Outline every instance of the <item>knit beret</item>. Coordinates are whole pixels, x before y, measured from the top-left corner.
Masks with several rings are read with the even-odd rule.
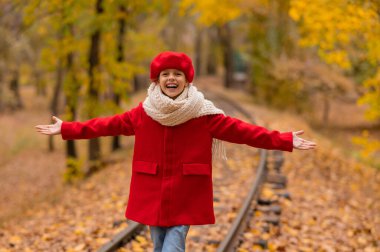
[[[166,69],[176,69],[182,71],[185,75],[188,82],[192,82],[194,77],[194,69],[190,57],[183,53],[179,52],[166,51],[159,54],[152,60],[150,67],[150,79],[153,81],[157,80],[160,72]]]

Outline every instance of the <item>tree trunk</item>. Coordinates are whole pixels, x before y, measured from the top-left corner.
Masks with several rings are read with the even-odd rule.
[[[208,42],[207,61],[207,67],[206,71],[208,75],[212,75],[216,74],[217,67],[215,66],[217,65],[216,60],[216,50],[217,44],[216,46],[217,36],[215,30],[216,29],[211,28],[209,29],[208,30]]]
[[[46,90],[46,86],[44,82],[41,77],[41,71],[38,69],[34,69],[34,75],[36,86],[36,92],[37,96],[43,96],[45,97],[47,93]]]
[[[15,99],[14,109],[19,110],[17,109],[22,109],[24,106],[21,98],[19,86],[19,71],[18,69],[14,71],[12,78],[10,82],[10,90],[13,92]]]
[[[120,136],[114,136],[112,139],[112,144],[111,148],[113,152],[114,151],[121,149],[122,145],[121,147],[121,141]],[[114,99],[114,103],[119,106],[120,106],[120,96],[119,94],[115,94]]]
[[[279,27],[277,25],[278,16],[277,18],[278,10],[278,5],[277,0],[270,0],[269,3],[268,27],[267,35],[270,51],[271,56],[277,56],[278,54],[279,39],[278,32]]]
[[[71,80],[70,85],[74,85],[73,92],[68,95],[66,95],[66,99],[68,110],[69,117],[68,119],[73,122],[76,118],[77,112],[77,99],[80,86],[75,76],[74,63],[74,54],[75,53],[71,52],[67,55],[67,64],[66,68],[68,73],[67,76],[71,76]],[[66,156],[68,160],[71,159],[77,159],[77,152],[75,142],[74,140],[69,140],[67,141],[66,142]],[[74,36],[74,28],[72,24],[69,24],[68,27],[71,36]],[[72,169],[72,167],[67,167],[68,169]]]
[[[287,55],[291,55],[293,52],[294,47],[294,43],[292,42],[291,25],[291,21],[289,15],[290,4],[289,0],[278,0],[278,19],[277,23],[278,35],[279,41],[278,42],[280,50],[279,52],[280,54],[284,53]]]
[[[133,92],[136,92],[140,90],[147,89],[147,84],[150,84],[150,80],[151,81],[148,75],[136,74],[134,74],[133,79]]]
[[[64,73],[63,72],[62,60],[59,56],[57,64],[56,77],[56,81],[54,89],[53,96],[51,103],[50,110],[51,110],[51,114],[57,116],[58,113],[59,99],[62,87],[63,81],[63,77]],[[55,150],[54,145],[53,136],[49,136],[48,140],[49,142],[49,151],[51,152]],[[61,36],[60,39],[62,38]]]
[[[179,16],[178,12],[178,8],[173,7],[175,8],[171,8],[171,9],[167,15],[168,17],[168,21],[171,25],[166,26],[164,30],[163,31],[163,38],[170,51],[177,51],[181,42],[183,31],[185,25],[182,18]]]
[[[89,72],[88,70],[89,78],[89,85],[88,94],[89,100],[91,104],[98,104],[99,94],[98,89],[95,77],[95,72],[97,71],[100,64],[100,53],[101,33],[100,28],[97,28],[91,37],[91,42],[89,54]],[[101,155],[100,142],[99,138],[89,139],[89,167],[87,175],[89,175],[96,171],[100,168],[100,159]],[[96,0],[96,14],[98,15],[104,12],[104,10],[102,6],[103,0]],[[94,109],[89,109],[88,116],[92,118],[96,116]]]
[[[323,94],[323,108],[322,121],[322,125],[327,126],[329,123],[330,104],[329,97],[327,94]]]
[[[201,28],[197,28],[197,32],[195,40],[195,70],[196,76],[200,76],[201,75],[202,63],[201,59],[202,57],[202,45],[203,29]]]
[[[291,21],[289,17],[289,11],[290,5],[289,0],[271,0],[270,3],[268,19],[268,26],[267,37],[269,45],[270,51],[271,56],[276,57],[284,53],[288,56],[292,51],[294,46],[291,40],[291,36],[290,32],[291,28]]]
[[[126,26],[126,21],[124,16],[122,16],[122,17],[118,19],[118,23],[119,27],[118,31],[117,52],[117,62],[121,64],[124,60],[124,42]],[[112,140],[112,151],[117,151],[115,150],[121,149],[121,145],[120,136],[114,136]],[[120,106],[121,100],[121,95],[118,93],[114,93],[114,103],[118,106]],[[127,12],[125,6],[121,5],[119,7],[119,11],[124,14]]]
[[[224,85],[227,89],[233,86],[233,73],[234,69],[233,64],[233,53],[232,38],[232,34],[231,29],[229,24],[228,23],[219,28],[219,36],[222,47],[223,55],[223,63],[225,71],[224,80]]]
[[[2,74],[2,70],[4,70],[0,68],[0,111],[1,113],[4,108],[3,99],[4,101],[3,93],[3,89]]]

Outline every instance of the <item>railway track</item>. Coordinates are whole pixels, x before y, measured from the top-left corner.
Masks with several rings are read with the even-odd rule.
[[[237,156],[237,160],[229,160],[229,162],[221,162],[214,164],[222,174],[214,174],[214,202],[217,224],[213,225],[199,226],[192,226],[188,235],[189,244],[188,251],[216,251],[220,252],[231,251],[237,251],[238,247],[243,243],[243,235],[249,224],[254,216],[255,211],[264,211],[272,215],[273,211],[277,214],[281,212],[278,206],[269,206],[273,203],[270,199],[260,198],[260,192],[266,182],[281,188],[284,184],[284,177],[278,175],[283,161],[282,155],[280,151],[273,152],[270,159],[267,150],[259,150],[252,148],[247,148],[246,146],[232,147],[227,144],[227,152]],[[135,239],[146,242],[149,238],[149,232],[144,225],[133,222],[129,222],[128,227],[117,234],[108,242],[101,247],[97,252],[105,252],[116,251],[121,248],[125,248],[121,251],[133,251],[137,249],[132,246],[136,245]],[[226,114],[241,118],[252,123],[256,123],[254,119],[249,112],[248,112],[238,104],[225,96],[206,93],[207,98],[213,101],[219,107],[223,108]],[[226,191],[228,194],[241,195],[243,191],[246,192],[248,187],[250,187],[249,191],[245,198],[233,197],[226,197]],[[265,241],[258,236],[253,243],[265,247]],[[248,173],[243,175],[243,181],[236,181],[237,177],[234,175],[244,171]],[[276,223],[275,218],[268,218],[267,223]],[[270,166],[272,171],[268,182],[268,166]],[[150,245],[145,244],[145,249],[151,249]],[[241,169],[241,165],[250,166],[245,169]],[[253,178],[253,181],[246,180],[247,176]],[[214,236],[223,236],[223,239],[218,239]],[[235,169],[239,166],[239,170]],[[224,204],[220,204],[221,200]]]

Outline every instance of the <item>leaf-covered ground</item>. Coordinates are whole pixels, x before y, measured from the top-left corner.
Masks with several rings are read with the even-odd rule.
[[[378,171],[355,162],[345,152],[343,146],[339,147],[339,143],[334,143],[312,130],[300,117],[282,112],[277,112],[261,107],[252,105],[248,96],[236,91],[226,92],[208,80],[207,86],[234,98],[260,118],[259,124],[283,131],[305,129],[305,138],[315,140],[318,144],[317,150],[306,152],[297,151],[285,155],[286,161],[283,169],[289,180],[288,189],[291,194],[292,200],[282,200],[283,212],[281,218],[281,227],[279,233],[267,235],[271,251],[380,251],[380,176]],[[97,249],[114,234],[127,225],[124,221],[124,209],[129,190],[129,183],[131,156],[131,149],[124,150],[125,159],[108,167],[89,179],[74,186],[59,186],[61,169],[50,174],[43,167],[55,167],[61,160],[62,154],[48,154],[39,141],[34,150],[21,146],[22,150],[16,149],[12,157],[2,163],[9,168],[0,167],[2,189],[8,184],[7,191],[2,191],[1,208],[13,210],[23,209],[7,221],[3,219],[0,231],[0,251],[91,251]],[[32,192],[40,203],[32,203],[30,209],[22,201],[32,202],[33,197],[27,193]],[[32,130],[39,119],[27,119]],[[246,250],[253,251],[253,244],[248,244]],[[25,122],[24,118],[19,118],[15,125]],[[48,193],[50,187],[57,192]],[[14,193],[12,194],[12,185],[14,185]],[[18,203],[13,202],[15,196]],[[6,138],[13,139],[11,135]]]
[[[304,251],[380,251],[380,173],[345,158],[336,150],[321,142],[322,146],[312,154],[286,155],[287,160],[284,171],[288,174],[289,182],[289,190],[293,197],[291,201],[284,201],[284,209],[282,220],[281,236],[273,241],[277,247],[295,251],[300,248]]]
[[[319,144],[315,151],[295,151],[291,153],[285,153],[285,163],[283,169],[289,180],[288,187],[292,200],[281,199],[283,210],[281,218],[281,227],[272,234],[261,233],[268,241],[269,249],[273,251],[380,251],[380,190],[380,171],[357,162],[347,154],[352,153],[352,146],[348,144],[350,135],[346,135],[347,140],[340,142],[340,138],[326,137],[313,130],[301,117],[289,113],[270,110],[264,107],[250,105],[248,97],[238,92],[229,91],[229,95],[240,101],[249,110],[260,119],[259,124],[275,129],[286,131],[305,129],[304,137],[315,141]],[[253,245],[254,238],[247,236],[252,238],[246,247],[248,251],[258,250],[258,247]],[[257,231],[252,230],[253,235]]]
[[[239,251],[326,251],[364,251],[371,252],[380,251],[380,198],[379,188],[380,176],[375,170],[343,158],[342,154],[332,148],[318,149],[313,153],[301,153],[287,154],[283,172],[288,176],[288,184],[287,191],[291,194],[291,199],[278,197],[282,210],[280,227],[273,227],[264,233],[258,224],[252,224],[245,234],[245,241]],[[268,250],[262,249],[253,243],[260,238],[268,241]],[[329,147],[327,143],[323,147]],[[256,215],[260,217],[260,213]]]

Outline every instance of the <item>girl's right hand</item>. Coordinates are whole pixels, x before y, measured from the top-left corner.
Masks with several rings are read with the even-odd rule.
[[[61,134],[61,130],[62,120],[54,116],[52,116],[53,121],[55,122],[54,124],[46,125],[39,125],[35,126],[37,132],[47,135],[56,135]]]

